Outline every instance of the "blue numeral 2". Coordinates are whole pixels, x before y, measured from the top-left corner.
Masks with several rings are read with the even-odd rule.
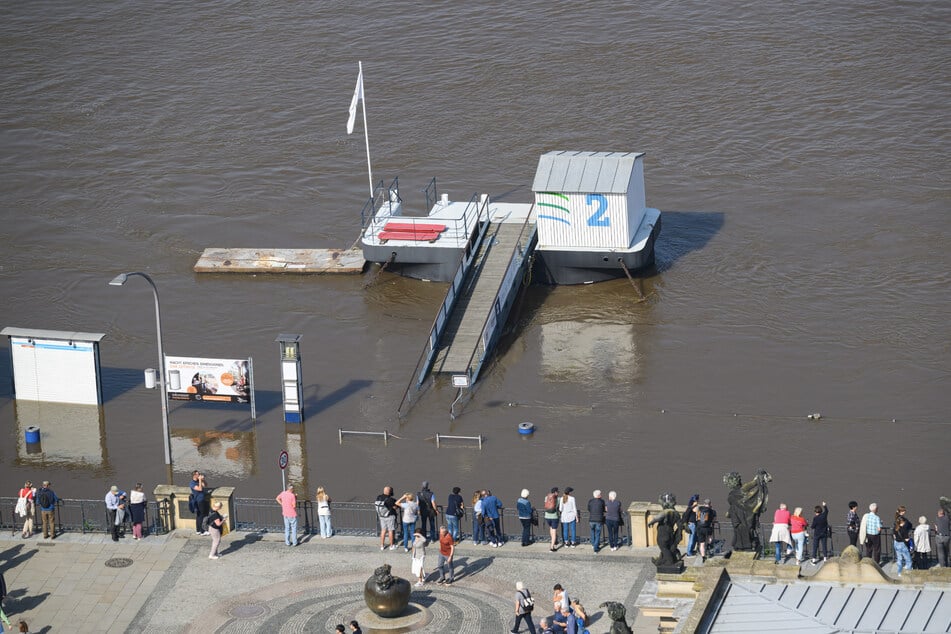
[[[601,194],[587,194],[585,203],[589,206],[596,202],[598,206],[595,212],[588,217],[587,226],[600,227],[610,227],[610,218],[605,215],[608,203],[605,195]]]

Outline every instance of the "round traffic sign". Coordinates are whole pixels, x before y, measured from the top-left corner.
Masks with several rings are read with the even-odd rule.
[[[279,459],[279,467],[283,470],[287,467],[288,463],[288,455],[287,451],[281,451]]]

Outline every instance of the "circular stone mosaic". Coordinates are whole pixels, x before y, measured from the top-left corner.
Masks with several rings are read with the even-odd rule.
[[[390,620],[380,619],[368,611],[362,595],[362,583],[325,587],[314,587],[271,599],[265,602],[239,605],[228,610],[229,619],[218,627],[216,632],[227,634],[252,631],[289,633],[308,632],[332,632],[336,624],[356,619],[374,631],[399,632],[442,632],[465,633],[498,632],[508,630],[500,612],[504,605],[485,593],[465,591],[461,588],[414,589],[408,609],[403,615]]]

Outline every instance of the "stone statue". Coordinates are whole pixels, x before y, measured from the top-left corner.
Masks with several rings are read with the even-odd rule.
[[[748,551],[759,552],[761,547],[759,536],[759,517],[765,509],[768,498],[767,484],[772,480],[771,475],[763,468],[757,470],[753,480],[744,484],[739,472],[730,472],[724,476],[723,481],[731,489],[728,496],[729,508],[727,514],[733,527],[733,539],[732,550],[737,551]]]
[[[660,550],[660,556],[653,559],[658,572],[679,573],[683,571],[682,555],[679,550],[679,545],[682,539],[683,531],[681,516],[675,509],[676,499],[672,493],[663,493],[658,499],[664,509],[649,522],[648,526],[657,525],[657,544]]]
[[[612,621],[612,625],[608,634],[634,634],[626,622],[626,608],[622,603],[610,601],[602,603],[599,607],[605,608],[608,615]]]
[[[364,590],[364,598],[367,605],[375,614],[385,618],[398,617],[408,605],[411,592],[411,587],[408,580],[391,575],[391,568],[390,564],[384,564],[376,569],[371,577],[367,580]]]

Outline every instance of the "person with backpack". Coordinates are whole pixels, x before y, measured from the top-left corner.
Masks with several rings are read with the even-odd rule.
[[[396,501],[392,496],[392,486],[385,486],[383,490],[382,494],[378,495],[375,501],[375,507],[379,520],[381,529],[380,536],[380,550],[386,550],[385,542],[387,534],[389,534],[390,544],[390,550],[394,550],[398,547],[395,542],[396,520],[397,512]]]
[[[522,527],[521,546],[525,547],[531,545],[531,526],[533,513],[533,509],[530,501],[528,497],[530,493],[528,489],[522,489],[521,494],[517,501],[516,506],[518,517]]]
[[[520,630],[520,625],[523,621],[527,624],[529,632],[536,634],[536,632],[532,617],[532,613],[534,606],[534,601],[529,590],[524,586],[523,582],[519,581],[516,584],[515,607],[515,621],[511,631],[512,634],[517,634]]]
[[[550,551],[554,553],[557,549],[557,540],[559,521],[558,501],[559,495],[559,487],[552,487],[550,493],[545,497],[544,506],[544,518],[549,529],[550,533]]]
[[[429,481],[423,481],[421,488],[416,497],[419,507],[419,518],[425,535],[427,524],[429,528],[429,540],[434,543],[438,538],[436,528],[438,513],[435,500],[435,495],[431,490]]]
[[[714,523],[716,519],[716,512],[712,507],[710,498],[705,498],[703,504],[697,508],[697,526],[699,549],[702,562],[705,562],[707,557],[707,549],[712,543],[714,532]]]
[[[36,502],[41,512],[44,539],[55,539],[55,509],[58,498],[52,489],[50,481],[44,481],[42,487],[37,491],[36,498]]]

